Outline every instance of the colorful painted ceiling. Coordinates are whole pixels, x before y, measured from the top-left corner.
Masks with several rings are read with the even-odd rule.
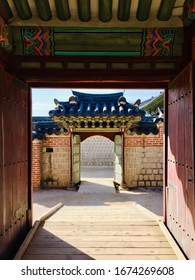
[[[150,28],[146,29],[142,28],[126,28],[122,30],[119,28],[111,29],[113,28],[106,28],[103,33],[102,30],[98,28],[80,28],[76,30],[75,28],[72,29],[61,27],[12,27],[12,37],[14,53],[18,55],[35,56],[61,56],[70,54],[73,55],[106,55],[151,56],[179,56],[182,54],[183,32],[182,28],[175,29],[169,28],[162,28],[158,29]],[[20,42],[18,42],[18,38],[20,38]]]
[[[12,52],[16,55],[35,56],[92,55],[98,55],[159,56],[179,56],[182,54],[183,35],[183,27],[191,24],[195,17],[195,0],[84,0],[39,0],[31,1],[25,0],[21,1],[17,0],[0,0],[0,46],[7,51]]]

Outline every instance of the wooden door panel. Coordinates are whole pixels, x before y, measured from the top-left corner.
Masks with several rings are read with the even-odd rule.
[[[12,258],[14,253],[21,244],[27,233],[30,222],[29,221],[28,208],[32,209],[28,198],[31,191],[29,179],[29,169],[28,165],[29,153],[29,125],[28,120],[30,120],[29,113],[30,113],[28,101],[28,89],[25,84],[2,70],[0,70],[0,99],[1,103],[0,108],[0,130],[1,134],[0,139],[1,150],[0,159],[0,170],[1,174],[0,181],[0,193],[2,205],[0,209],[0,230],[1,234],[0,239],[0,259]]]
[[[186,88],[185,101],[185,110],[187,113],[185,116],[185,133],[186,137],[185,146],[185,181],[186,203],[186,223],[185,227],[187,238],[186,243],[187,251],[187,255],[189,255],[195,259],[195,232],[194,234],[195,228],[195,195],[194,186],[195,188],[194,181],[194,130],[193,117],[194,119],[193,112],[193,93],[192,86],[190,82],[192,79],[187,80],[186,77],[185,84]],[[189,73],[192,78],[192,70],[191,67]]]
[[[80,136],[78,135],[73,135],[72,148],[72,180],[73,184],[77,184],[80,183]]]
[[[167,186],[168,184],[167,193],[166,205],[167,213],[167,225],[175,238],[189,259],[195,259],[195,208],[194,195],[195,197],[194,188],[194,122],[193,124],[194,116],[194,101],[192,84],[193,78],[192,80],[193,73],[192,62],[172,81],[168,94],[168,119],[167,152]]]
[[[121,135],[117,135],[115,136],[114,145],[114,181],[119,184],[122,185],[123,181],[123,140]]]

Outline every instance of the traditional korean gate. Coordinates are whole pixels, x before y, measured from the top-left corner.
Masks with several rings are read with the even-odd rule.
[[[168,121],[167,150],[167,172],[166,205],[166,221],[168,227],[189,259],[195,259],[195,201],[194,178],[194,122],[193,124],[194,116],[194,99],[193,95],[194,77],[193,64],[191,63],[171,82],[168,94]]]
[[[30,137],[29,125],[31,117],[29,107],[29,98],[27,86],[23,83],[2,70],[0,70],[0,199],[1,203],[0,212],[0,259],[4,259],[11,258],[25,237],[29,228],[31,225],[31,192],[29,174],[30,151],[29,146],[31,141]]]
[[[119,184],[122,185],[123,181],[123,139],[121,135],[116,135],[114,141],[114,181]]]
[[[73,184],[77,184],[80,183],[80,136],[78,135],[73,135],[72,142],[72,182]]]

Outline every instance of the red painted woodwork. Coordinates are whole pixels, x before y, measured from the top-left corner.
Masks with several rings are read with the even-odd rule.
[[[47,87],[53,87],[52,84],[56,83],[55,87],[69,87],[75,88],[88,87],[93,88],[106,87],[110,88],[114,87],[129,88],[127,87],[136,88],[161,88],[165,87],[167,83],[179,73],[183,66],[183,62],[181,57],[127,57],[120,57],[110,56],[106,57],[102,56],[94,57],[96,56],[49,56],[16,56],[10,55],[9,57],[5,57],[6,63],[6,69],[13,75],[24,81],[32,83],[36,88],[36,84]],[[90,63],[94,64],[103,63],[105,68],[101,69],[96,69],[90,68]],[[113,68],[113,64],[124,63],[127,65],[127,69],[117,69]],[[53,69],[47,66],[48,61],[50,63],[60,63],[60,68]],[[70,68],[68,65],[72,63],[78,63],[82,65],[82,69]],[[37,63],[37,68],[30,67],[30,63]],[[147,70],[143,68],[143,64],[147,64],[148,66]],[[23,67],[25,63],[29,64],[27,68]],[[167,67],[170,63],[171,67]],[[135,67],[136,64],[139,67]],[[55,73],[55,79],[54,76],[54,71]]]
[[[193,91],[193,83],[194,70],[193,63],[191,63],[170,83],[170,87],[168,93],[168,115],[167,156],[167,182],[166,205],[166,219],[167,225],[173,235],[189,259],[195,259],[195,205],[194,201],[195,197],[194,182],[194,125],[193,121],[194,117],[194,111],[193,106],[194,102]]]
[[[28,211],[29,205],[28,200],[29,198],[28,189],[28,161],[29,157],[28,152],[28,137],[29,133],[28,120],[28,93],[26,85],[13,77],[2,70],[0,70],[0,152],[0,199],[1,203],[0,212],[0,259],[7,259],[12,258],[14,253],[25,237],[28,230]]]

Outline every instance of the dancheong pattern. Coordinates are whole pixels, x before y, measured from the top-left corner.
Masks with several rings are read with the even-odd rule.
[[[168,56],[172,55],[173,45],[175,33],[173,29],[144,29],[144,34],[142,46],[142,56]]]
[[[186,10],[188,19],[193,20],[195,19],[195,0],[187,0],[186,3]]]
[[[22,32],[23,44],[23,54],[29,56],[49,56],[58,55],[55,49],[55,45],[54,41],[55,35],[55,28],[31,27],[24,27],[26,28],[21,28]],[[172,29],[167,29],[141,29],[142,36],[141,37],[140,44],[137,45],[137,52],[142,56],[170,56],[174,55],[173,52],[173,47],[175,35],[175,31]],[[65,33],[64,29],[60,30],[58,29],[58,34],[62,33],[61,34]],[[140,28],[137,32],[139,39],[140,37]],[[135,37],[136,32],[133,32]],[[71,51],[68,52],[71,54]],[[85,54],[85,52],[82,53]]]
[[[52,44],[53,46],[52,38],[53,40],[52,32],[52,28],[32,27],[24,27],[26,28],[22,28],[22,34],[24,51],[24,55],[28,55],[29,56],[33,55],[42,56],[48,56],[52,55]]]
[[[9,32],[8,25],[7,25],[2,17],[0,17],[0,47],[4,48],[8,48],[10,46],[9,37]]]

